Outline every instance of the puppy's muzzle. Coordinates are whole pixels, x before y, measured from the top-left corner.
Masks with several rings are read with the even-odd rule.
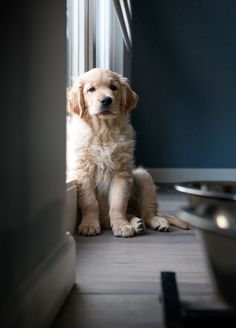
[[[111,105],[112,103],[112,98],[107,96],[106,96],[104,97],[100,100],[100,101],[103,107],[107,107]]]

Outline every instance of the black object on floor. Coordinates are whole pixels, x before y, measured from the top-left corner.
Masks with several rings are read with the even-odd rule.
[[[209,310],[187,309],[181,302],[178,293],[175,272],[161,272],[162,299],[163,304],[163,308],[166,328],[196,328],[202,325],[203,327],[208,326],[215,325],[215,327],[224,326],[228,328],[235,327],[236,317],[236,309]]]

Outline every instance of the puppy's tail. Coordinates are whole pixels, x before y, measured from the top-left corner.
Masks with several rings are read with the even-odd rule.
[[[171,225],[184,230],[189,230],[190,228],[188,224],[182,221],[174,216],[167,214],[158,214],[157,216],[165,218],[169,223]]]

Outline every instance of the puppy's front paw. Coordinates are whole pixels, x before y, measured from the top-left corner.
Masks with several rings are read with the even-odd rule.
[[[113,232],[116,237],[130,237],[134,236],[135,232],[135,229],[132,227],[133,226],[124,222],[113,223],[112,228]]]
[[[164,232],[168,231],[169,227],[169,223],[168,222],[165,218],[157,216],[154,216],[154,217],[148,220],[148,223],[149,227],[156,231]]]
[[[144,222],[141,218],[135,217],[133,217],[130,221],[131,224],[135,230],[136,234],[142,234],[145,230],[145,226]]]
[[[99,224],[97,223],[89,224],[85,224],[81,223],[79,226],[78,231],[80,235],[88,236],[92,236],[99,235],[101,232],[101,228]]]

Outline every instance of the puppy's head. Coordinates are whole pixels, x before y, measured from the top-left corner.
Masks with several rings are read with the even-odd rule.
[[[68,93],[68,111],[76,114],[81,117],[86,116],[93,116],[100,119],[115,118],[127,112],[136,107],[138,100],[138,96],[131,88],[127,79],[116,73],[108,70],[96,68],[89,71],[81,75],[77,80],[75,84]]]

